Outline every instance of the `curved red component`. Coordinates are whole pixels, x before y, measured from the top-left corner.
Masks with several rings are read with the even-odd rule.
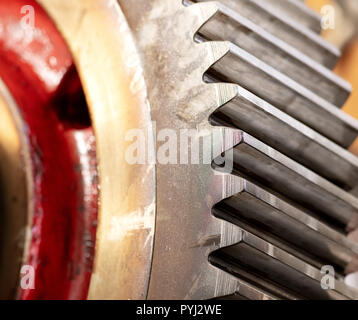
[[[82,89],[69,51],[66,44],[51,20],[40,6],[34,0],[0,0],[0,76],[9,88],[17,103],[27,128],[26,134],[30,144],[34,189],[34,214],[32,224],[32,234],[27,265],[32,265],[35,270],[35,290],[21,290],[20,299],[86,299],[92,267],[97,215],[97,184],[96,161],[94,138]]]

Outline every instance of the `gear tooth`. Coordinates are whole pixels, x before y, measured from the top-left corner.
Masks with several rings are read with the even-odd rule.
[[[229,296],[231,295],[235,295],[239,289],[240,285],[239,280],[235,277],[226,272],[219,269],[218,270],[217,281],[218,285],[215,289],[214,298]]]
[[[229,222],[222,220],[221,223],[221,235],[220,248],[231,247],[229,246],[235,245],[241,242],[243,238],[244,234],[241,228]]]
[[[238,94],[238,87],[236,84],[226,83],[219,83],[215,84],[217,88],[217,95],[218,107],[220,107],[226,104],[235,98]]]
[[[181,116],[186,119],[191,119],[195,118],[197,123],[211,126],[209,123],[209,117],[216,111],[221,107],[228,103],[235,98],[238,94],[238,89],[237,85],[233,84],[225,83],[206,83],[197,87],[196,90],[202,92],[200,100],[198,100],[197,106],[201,105],[201,108],[196,107],[196,114],[201,116],[199,117],[195,117],[191,114],[189,118],[186,114],[188,112],[180,112]],[[201,103],[203,95],[207,97],[211,96],[211,103],[203,104]]]
[[[204,45],[206,49],[210,54],[208,59],[207,64],[203,69],[203,75],[215,64],[226,56],[230,51],[231,43],[227,41],[212,41],[208,42],[205,42]],[[233,83],[214,83],[216,91],[216,98],[217,104],[215,109],[210,112],[213,112],[233,99],[238,96],[238,86]]]
[[[198,15],[201,18],[198,20],[198,24],[194,29],[194,35],[199,31],[201,27],[205,24],[218,12],[219,8],[218,4],[214,1],[212,1],[208,2],[196,3],[191,5],[187,8],[186,9],[197,11]]]
[[[237,86],[233,84],[217,83],[201,83],[193,88],[192,92],[191,90],[192,97],[188,103],[190,104],[190,108],[183,108],[177,110],[177,114],[184,120],[189,123],[196,123],[197,126],[212,127],[209,122],[209,117],[217,110],[224,105],[229,102],[236,97],[238,93]],[[211,102],[202,103],[206,99]]]
[[[208,69],[214,64],[220,60],[229,53],[231,45],[231,43],[227,41],[210,41],[204,43],[208,50],[210,50],[211,55],[210,60],[210,66],[206,69]]]

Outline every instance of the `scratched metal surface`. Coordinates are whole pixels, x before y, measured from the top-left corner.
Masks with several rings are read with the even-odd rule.
[[[356,260],[356,246],[347,240],[346,232],[357,228],[358,199],[338,185],[338,180],[353,190],[355,185],[348,172],[355,172],[356,158],[333,142],[328,142],[327,136],[343,146],[349,146],[358,128],[356,121],[346,116],[336,107],[343,104],[350,90],[348,85],[314,63],[332,68],[339,56],[339,51],[310,30],[284,16],[280,17],[268,6],[256,0],[220,1],[270,34],[263,37],[275,47],[271,52],[290,52],[292,59],[288,69],[276,70],[243,49],[227,42],[195,41],[197,30],[204,30],[208,20],[214,23],[207,35],[212,35],[220,8],[214,3],[205,1],[185,7],[180,0],[139,0],[134,3],[123,0],[108,2],[101,0],[72,4],[57,0],[43,0],[43,4],[53,16],[70,45],[80,71],[94,119],[99,149],[101,188],[101,210],[95,270],[92,279],[89,298],[206,299],[220,297],[275,299],[327,298],[336,299],[356,298],[358,293],[344,285],[342,278]],[[218,165],[204,164],[161,164],[134,168],[124,163],[121,156],[126,146],[120,133],[137,125],[148,130],[150,121],[156,121],[151,135],[170,128],[179,137],[181,130],[194,130],[193,140],[197,141],[215,135],[221,138],[214,142],[214,158],[231,149],[234,171],[225,172]],[[319,287],[319,271],[322,255],[310,256],[303,250],[296,250],[299,237],[289,239],[290,234],[265,234],[259,217],[253,226],[228,217],[228,212],[218,218],[213,215],[212,207],[223,200],[228,201],[246,192],[266,203],[264,209],[255,203],[254,210],[275,210],[285,216],[282,221],[276,220],[278,231],[290,219],[295,219],[296,227],[305,229],[316,243],[323,248],[325,256],[341,267],[336,289],[322,292]],[[320,158],[316,159],[310,152],[299,154],[287,144],[280,144],[280,137],[268,134],[263,138],[260,132],[267,121],[275,121],[275,130],[286,128],[292,141],[320,149],[318,157],[334,153],[342,172],[332,172]],[[327,87],[323,92],[312,86],[308,90],[304,85],[307,73],[295,81],[288,76],[300,63],[327,82]],[[247,123],[245,131],[238,122],[238,106],[243,107],[248,101],[254,113],[260,111],[266,122]],[[127,74],[125,54],[121,53],[124,39],[137,57],[140,77]],[[95,49],[94,42],[119,63],[96,67],[99,58],[105,60]],[[137,104],[129,103],[136,95],[123,90],[139,78],[143,80]],[[127,199],[123,191],[129,185],[132,191],[131,200],[140,194],[144,204],[133,202],[130,211],[121,203]],[[261,98],[269,100],[269,91],[265,86],[273,81],[280,84],[270,105],[254,95],[261,91]],[[222,111],[231,121],[208,121],[213,112],[226,104]],[[300,105],[306,103],[306,110],[317,106],[309,120],[304,114],[297,120]],[[328,116],[332,123],[338,123],[336,132],[316,121]],[[329,85],[343,95],[337,100],[327,94]],[[298,103],[288,111],[284,103],[278,105],[281,98]],[[128,125],[126,115],[131,109],[135,120]],[[123,166],[129,171],[123,188]],[[125,100],[111,91],[127,92]],[[249,92],[236,84],[246,86],[252,75]],[[98,78],[110,86],[109,91],[99,84]],[[204,75],[209,69],[214,72],[204,81]],[[214,83],[216,79],[238,84]],[[299,292],[294,284],[303,279]],[[318,127],[326,136],[314,132]],[[343,250],[335,255],[329,250]],[[139,181],[145,171],[147,179]],[[290,46],[282,46],[279,41],[284,41]],[[99,108],[99,101],[108,114]],[[283,284],[280,274],[288,281]],[[127,180],[134,177],[134,185]],[[230,124],[233,128],[219,127]],[[223,77],[215,79],[219,72]],[[157,150],[163,144],[158,141]],[[265,266],[271,271],[266,274]],[[240,77],[244,71],[247,77]]]
[[[221,246],[233,244],[238,241],[241,235],[239,229],[215,218],[211,214],[211,208],[213,204],[223,198],[231,195],[241,189],[241,180],[232,186],[231,177],[214,173],[210,165],[165,165],[157,164],[157,219],[153,261],[148,298],[153,299],[205,299],[234,293],[238,285],[236,280],[230,278],[208,263],[208,254]],[[210,114],[224,103],[232,98],[235,93],[231,90],[232,86],[228,85],[205,84],[202,79],[203,72],[224,53],[220,44],[194,44],[193,36],[200,27],[213,13],[214,5],[183,7],[181,1],[139,1],[135,7],[126,1],[120,1],[121,6],[137,41],[144,67],[144,75],[148,84],[148,95],[151,107],[152,119],[156,121],[158,131],[167,128],[173,129],[179,134],[179,129],[192,129],[197,130],[196,140],[207,130],[206,135],[210,135],[213,129],[208,120]],[[232,141],[228,141],[227,148],[239,141],[240,136],[235,134]]]

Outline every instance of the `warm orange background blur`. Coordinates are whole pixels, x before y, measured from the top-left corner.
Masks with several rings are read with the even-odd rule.
[[[330,0],[305,0],[306,4],[310,6],[310,7],[318,12],[320,12],[320,10],[324,5],[329,4],[330,4]]]
[[[350,82],[353,88],[353,91],[351,96],[345,105],[343,110],[351,115],[358,120],[358,39],[356,39],[346,48],[342,51],[342,57],[335,70],[336,73],[349,82]],[[322,7],[327,4],[331,4],[331,0],[306,0],[306,3],[312,8],[318,12],[320,12]],[[358,154],[358,142],[357,140],[351,149],[354,153]],[[358,0],[351,0],[356,1]]]

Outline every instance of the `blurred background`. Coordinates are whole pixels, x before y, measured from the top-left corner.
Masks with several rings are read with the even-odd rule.
[[[342,53],[342,57],[336,67],[335,72],[352,84],[353,90],[351,96],[344,106],[343,110],[351,115],[358,120],[358,0],[305,0],[306,4],[319,13],[324,15],[327,4],[334,8],[334,20],[335,24],[333,28],[329,28],[323,31],[324,38],[341,49]],[[351,146],[351,151],[356,154],[358,154],[358,140]]]

